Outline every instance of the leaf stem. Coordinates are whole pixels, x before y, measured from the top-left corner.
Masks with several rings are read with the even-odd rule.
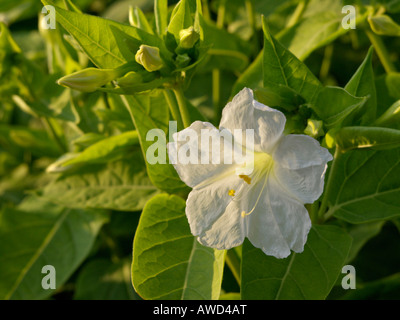
[[[177,121],[177,127],[178,131],[180,131],[184,128],[183,125],[182,118],[180,112],[179,107],[177,104],[175,97],[171,91],[167,89],[163,91],[164,95],[169,107],[171,114],[175,121]]]
[[[340,147],[336,146],[335,154],[334,155],[332,165],[330,169],[328,179],[326,184],[326,188],[319,211],[318,212],[318,223],[322,223],[327,220],[325,218],[324,220],[324,215],[328,206],[328,199],[330,195],[332,187],[332,182],[333,178],[336,173],[335,172],[337,169],[337,160],[339,156],[339,148]]]
[[[290,18],[288,22],[286,27],[289,28],[296,24],[301,18],[305,10],[308,3],[308,0],[301,0],[298,4],[293,14]]]
[[[240,286],[241,281],[240,278],[240,260],[235,250],[236,249],[230,249],[226,251],[226,254],[225,259],[226,263],[230,269],[239,286]]]
[[[384,68],[387,73],[391,72],[395,72],[397,71],[395,66],[391,60],[388,52],[384,44],[384,43],[380,37],[374,33],[368,30],[365,31],[365,32],[375,49],[378,56]]]
[[[173,90],[176,97],[179,108],[180,114],[181,115],[184,128],[190,127],[191,123],[190,116],[188,110],[185,96],[184,96],[182,88],[178,86],[173,89]]]
[[[218,123],[221,112],[220,107],[220,91],[221,71],[217,68],[212,70],[212,100],[215,112],[215,123]],[[221,29],[224,27],[225,14],[226,10],[226,0],[222,0],[219,5],[218,8],[216,26]]]

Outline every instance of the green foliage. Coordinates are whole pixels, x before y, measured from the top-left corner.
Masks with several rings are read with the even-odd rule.
[[[141,1],[43,0],[4,1],[0,6],[0,299],[75,299],[79,300],[178,299],[376,299],[399,297],[400,137],[400,29],[399,25],[400,1],[357,1],[323,0],[295,1],[145,0]],[[306,134],[315,138],[335,156],[327,168],[325,189],[319,200],[306,206],[313,223],[304,251],[282,259],[267,256],[247,240],[239,247],[226,251],[203,247],[191,233],[185,211],[185,204],[190,188],[181,181],[166,152],[166,146],[174,133],[169,121],[175,121],[178,132],[197,120],[219,124],[222,106],[244,87],[252,88],[258,101],[283,112],[287,120],[285,134]],[[56,8],[57,28],[49,31],[35,21],[44,4]],[[345,291],[341,286],[342,266],[353,263],[357,270],[357,290]],[[355,5],[357,13],[355,30],[343,28],[342,6],[347,4]],[[45,264],[56,268],[56,289],[44,290],[41,285]],[[161,158],[165,155],[166,163],[148,161],[148,154]],[[152,129],[158,129],[155,139],[148,138]]]

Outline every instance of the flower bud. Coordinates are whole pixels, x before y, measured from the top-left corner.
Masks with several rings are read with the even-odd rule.
[[[136,72],[132,72],[134,71],[128,73],[121,78],[117,80],[118,85],[121,87],[127,87],[131,86],[136,85],[143,82],[143,78],[141,74]]]
[[[84,92],[93,92],[113,80],[119,76],[119,71],[111,69],[106,69],[88,68],[66,76],[58,80],[57,83],[60,85]]]
[[[184,29],[179,32],[180,40],[180,46],[185,49],[189,49],[193,47],[198,40],[199,40],[200,36],[194,29],[192,25],[190,28]]]
[[[161,69],[164,65],[164,64],[160,56],[159,48],[145,45],[141,45],[135,56],[135,58],[136,62],[140,64],[149,72],[157,71],[157,70]]]
[[[312,119],[308,119],[307,122],[307,126],[305,130],[304,129],[304,133],[314,138],[317,138],[324,135],[323,124],[323,122],[319,120]]]
[[[178,55],[176,59],[176,65],[179,67],[183,68],[189,65],[191,58],[187,55],[189,54],[180,54],[182,55]]]

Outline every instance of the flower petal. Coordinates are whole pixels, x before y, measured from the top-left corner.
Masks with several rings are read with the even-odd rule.
[[[282,137],[273,153],[274,160],[281,166],[288,169],[297,169],[326,164],[334,158],[332,156],[326,148],[321,147],[318,141],[308,136],[292,134]]]
[[[196,121],[189,127],[173,135],[174,141],[167,144],[169,159],[178,173],[182,181],[192,188],[209,179],[222,175],[227,171],[234,171],[236,167],[235,158],[230,151],[231,163],[224,157],[224,150],[227,150],[229,156],[229,150],[224,148],[226,142],[233,144],[233,136],[227,131],[221,132],[211,124],[206,122]],[[205,136],[204,132],[210,135],[208,146],[202,141]],[[213,148],[216,150],[214,153]]]
[[[226,222],[230,219],[229,215],[230,209],[229,205],[235,198],[228,194],[230,190],[234,190],[234,193],[238,193],[241,185],[245,183],[234,173],[225,176],[220,176],[210,183],[200,187],[195,187],[189,194],[186,204],[186,214],[190,225],[191,231],[194,236],[198,236],[211,228],[214,223],[226,212],[228,213],[225,216]]]
[[[283,113],[262,104],[254,100],[252,89],[243,88],[223,110],[222,117],[220,124],[220,128],[225,128],[230,130],[237,140],[245,142],[245,138],[239,137],[237,133],[234,132],[235,129],[245,130],[246,129],[254,129],[254,146],[246,146],[246,148],[254,150],[258,152],[270,152],[283,133],[285,125],[286,119]]]
[[[290,250],[297,252],[302,252],[307,239],[308,233],[311,227],[311,222],[308,213],[303,204],[287,195],[273,175],[269,175],[264,190],[260,183],[253,191],[248,201],[253,204],[261,191],[262,193],[260,199],[254,211],[249,215],[245,217],[247,236],[251,243],[256,247],[261,248],[264,253],[279,258],[285,258],[290,254]]]
[[[327,166],[326,164],[310,166],[311,167],[296,169],[288,169],[276,164],[274,168],[274,173],[284,189],[285,189],[287,193],[291,194],[302,203],[312,203],[320,197],[324,188],[324,179]]]

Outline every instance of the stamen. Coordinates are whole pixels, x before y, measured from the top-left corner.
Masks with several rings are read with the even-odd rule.
[[[247,184],[251,184],[251,178],[249,176],[245,175],[239,175],[239,178],[243,179]]]
[[[249,215],[255,210],[256,206],[257,206],[262,194],[264,189],[266,185],[267,179],[267,177],[265,177],[264,183],[262,188],[259,194],[255,204],[251,210],[247,213],[244,211],[241,212],[241,217],[244,218],[244,217]]]
[[[229,189],[228,195],[232,197],[236,196],[235,195],[235,190],[231,189],[230,191]]]

